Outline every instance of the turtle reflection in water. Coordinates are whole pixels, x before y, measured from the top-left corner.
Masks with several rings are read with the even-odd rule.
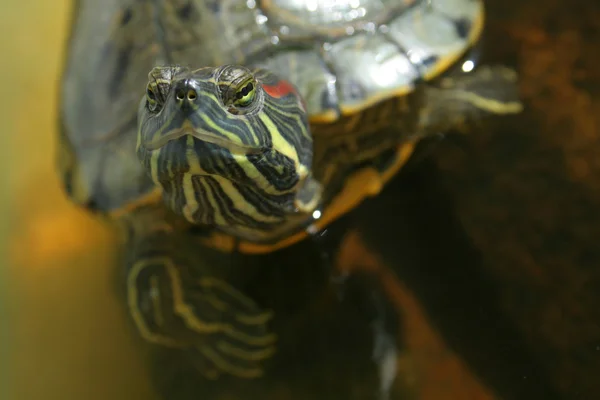
[[[139,334],[146,340],[159,346],[182,348],[201,375],[252,378],[264,374],[264,361],[271,358],[277,345],[270,325],[273,316],[242,289],[244,270],[229,267],[227,254],[239,254],[244,263],[252,263],[259,255],[284,249],[319,231],[370,196],[376,195],[409,158],[418,140],[452,130],[468,132],[485,117],[520,112],[515,72],[501,66],[475,66],[468,53],[479,40],[483,23],[483,6],[480,0],[362,0],[335,2],[278,0],[250,1],[207,1],[79,0],[76,6],[62,88],[60,152],[61,170],[66,192],[74,202],[116,220],[126,228],[127,305]]]

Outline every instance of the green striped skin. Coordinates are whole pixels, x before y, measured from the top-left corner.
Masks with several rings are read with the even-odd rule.
[[[139,105],[137,154],[145,169],[155,183],[163,189],[163,201],[172,210],[192,223],[214,227],[229,234],[255,241],[269,240],[305,220],[319,202],[321,190],[311,174],[313,144],[305,107],[294,87],[270,72],[258,69],[253,71],[241,66],[226,65],[221,67],[192,70],[178,66],[156,67],[150,72],[146,94]]]
[[[254,379],[262,374],[262,362],[275,352],[276,337],[269,329],[268,324],[272,317],[272,313],[259,307],[252,299],[237,289],[236,279],[224,265],[231,261],[221,253],[202,246],[195,237],[186,230],[173,229],[170,212],[159,204],[141,206],[123,217],[122,221],[127,243],[124,254],[124,262],[127,267],[124,279],[126,290],[126,301],[130,315],[141,337],[150,343],[174,349],[185,349],[185,354],[203,376],[212,380],[222,374]]]

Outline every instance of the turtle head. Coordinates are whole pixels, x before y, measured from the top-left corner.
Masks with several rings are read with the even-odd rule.
[[[150,73],[147,87],[139,106],[138,121],[137,155],[154,182],[162,188],[164,201],[171,209],[193,223],[212,226],[241,237],[260,237],[277,228],[290,217],[312,212],[320,200],[320,188],[311,175],[313,144],[306,108],[300,96],[293,85],[265,69],[250,70],[242,66],[226,65],[193,70],[178,66],[155,67]]]

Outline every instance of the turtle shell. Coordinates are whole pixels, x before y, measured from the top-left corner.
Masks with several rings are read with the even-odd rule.
[[[305,100],[312,124],[331,123],[343,115],[354,114],[385,99],[410,93],[417,82],[434,78],[456,61],[479,37],[483,22],[483,7],[480,0],[345,0],[333,2],[329,0],[204,0],[141,1],[137,0],[79,0],[75,6],[61,95],[61,167],[67,192],[75,202],[104,211],[113,211],[151,194],[155,188],[135,156],[137,107],[150,70],[156,65],[179,64],[194,66],[212,66],[224,64],[240,64],[269,68],[294,84]]]

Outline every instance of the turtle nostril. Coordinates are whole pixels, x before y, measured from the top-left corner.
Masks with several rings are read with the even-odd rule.
[[[185,80],[177,83],[174,94],[175,99],[179,106],[186,107],[190,105],[198,100],[198,92],[192,80]]]
[[[197,93],[195,89],[191,89],[181,88],[176,91],[175,96],[178,101],[182,101],[187,99],[187,100],[192,102],[196,100],[197,98]]]

